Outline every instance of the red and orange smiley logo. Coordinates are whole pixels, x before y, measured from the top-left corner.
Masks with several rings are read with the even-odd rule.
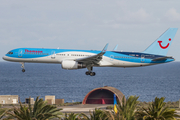
[[[161,42],[162,44],[162,41],[158,41],[159,45],[162,49],[165,49],[169,47],[169,42],[166,46],[162,46]],[[169,38],[169,41],[171,41],[171,38]]]

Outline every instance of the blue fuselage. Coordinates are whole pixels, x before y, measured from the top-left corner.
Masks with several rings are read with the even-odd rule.
[[[90,50],[80,50],[60,49],[53,49],[33,48],[18,48],[20,49],[16,49],[12,50],[6,54],[3,58],[5,60],[9,61],[20,62],[47,63],[62,63],[62,61],[67,60],[71,60],[76,61],[76,59],[84,58],[92,56],[97,54],[101,52],[102,51]],[[174,58],[171,57],[166,59],[158,60],[154,61],[155,59],[165,57],[167,56],[165,56],[150,54],[135,52],[128,52],[110,51],[106,51],[106,52],[103,56],[101,61],[96,65],[94,66],[102,66],[121,67],[134,67],[151,65],[156,64],[165,63],[169,62],[174,61]]]

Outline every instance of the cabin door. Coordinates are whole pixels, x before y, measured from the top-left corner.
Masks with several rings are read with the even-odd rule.
[[[145,55],[143,53],[141,56],[141,62],[144,63],[145,61]]]
[[[111,55],[110,57],[110,61],[113,61],[114,57],[114,55]]]
[[[52,51],[51,54],[51,58],[54,59],[55,59],[55,51]]]
[[[18,57],[22,57],[23,52],[24,51],[20,49],[18,53]]]

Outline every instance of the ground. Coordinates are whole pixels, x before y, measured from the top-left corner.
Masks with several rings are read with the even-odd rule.
[[[80,104],[79,105],[65,106],[61,106],[57,108],[61,108],[64,109],[60,112],[67,113],[72,113],[70,112],[77,113],[83,113],[81,112],[85,113],[89,113],[89,111],[92,111],[96,108],[106,109],[107,106],[111,106],[113,104],[88,104],[84,105]]]

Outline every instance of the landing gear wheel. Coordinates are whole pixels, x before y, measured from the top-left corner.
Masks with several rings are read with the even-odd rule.
[[[90,72],[88,71],[84,74],[89,75],[90,75]]]
[[[95,72],[90,72],[90,76],[95,76]]]
[[[22,69],[23,74],[25,71],[25,69]]]

